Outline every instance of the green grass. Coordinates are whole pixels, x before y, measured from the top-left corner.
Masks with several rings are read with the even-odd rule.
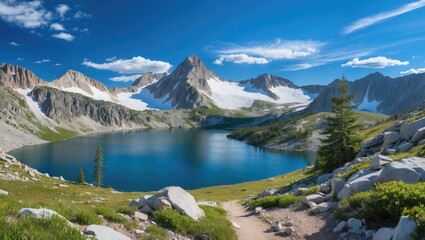
[[[60,141],[78,136],[79,135],[77,132],[62,128],[58,127],[54,127],[56,131],[44,126],[40,126],[40,131],[35,134],[41,139],[44,140],[51,142],[55,142]]]
[[[168,232],[162,228],[156,225],[151,225],[147,226],[145,231],[149,234],[148,236],[144,236],[144,239],[149,240],[163,240],[167,239],[168,235]]]
[[[376,136],[381,133],[385,131],[385,129],[389,128],[390,127],[394,124],[394,121],[388,121],[376,125],[376,126],[360,131],[360,132],[359,136],[365,141],[371,138]]]
[[[237,184],[229,185],[225,185],[215,186],[188,191],[198,200],[217,201],[221,202],[233,200],[238,199],[246,199],[251,196],[256,195],[262,191],[269,188],[274,187],[282,187],[284,188],[289,186],[293,183],[300,180],[312,178],[321,172],[314,170],[298,170],[287,174],[274,177],[272,181],[267,179],[256,181],[246,182]]]
[[[248,204],[250,209],[255,209],[255,208],[260,206],[264,208],[278,207],[282,208],[286,208],[291,205],[300,201],[300,198],[295,196],[291,194],[283,194],[285,195],[273,196],[269,196],[261,198],[254,200],[249,203]]]
[[[153,216],[155,220],[159,225],[172,230],[178,233],[182,234],[186,236],[198,237],[204,235],[208,236],[208,239],[215,240],[219,240],[224,239],[229,240],[236,239],[236,237],[231,224],[226,217],[226,211],[222,209],[205,206],[200,206],[205,212],[205,216],[197,221],[195,221],[191,218],[185,215],[180,214],[177,210],[169,209],[165,208],[161,210],[153,212]]]
[[[404,158],[413,157],[413,156],[424,157],[425,155],[425,145],[420,145],[422,146],[416,146],[410,149],[409,151],[405,152],[399,152],[393,155],[388,156],[394,160],[400,160]]]

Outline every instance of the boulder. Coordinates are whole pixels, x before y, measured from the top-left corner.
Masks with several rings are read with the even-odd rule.
[[[329,173],[321,175],[317,178],[317,184],[321,184],[324,183],[332,177],[332,173]]]
[[[392,162],[393,160],[390,158],[386,156],[381,155],[377,155],[372,158],[372,163],[370,164],[370,168],[374,170],[378,170],[382,168],[386,165]]]
[[[371,189],[382,170],[380,171],[367,171],[361,170],[365,172],[363,173],[369,173],[367,174],[361,174],[353,180],[349,180],[353,178],[350,178],[347,182],[342,189],[338,192],[337,197],[338,199],[342,199],[352,195],[353,194],[359,192],[367,191]]]
[[[156,198],[152,195],[144,195],[146,196],[141,197],[138,202],[140,207],[145,207],[143,206],[149,205],[152,209],[153,207],[153,203],[155,199]]]
[[[337,194],[344,186],[346,181],[344,180],[346,179],[340,178],[333,178],[331,181],[331,186],[333,193]]]
[[[321,195],[317,194],[313,194],[311,195],[305,196],[302,200],[304,204],[308,205],[309,202],[314,202],[312,203],[318,204],[324,202],[324,197]]]
[[[349,230],[349,232],[354,233],[358,233],[360,230],[363,224],[361,220],[354,218],[349,218],[347,222],[347,226]]]
[[[201,206],[205,206],[216,207],[218,206],[217,202],[209,201],[201,201],[196,203],[198,204],[196,205]]]
[[[421,127],[423,128],[418,129],[415,134],[414,134],[412,138],[412,142],[416,143],[425,138],[425,127]]]
[[[237,229],[240,229],[240,225],[232,221],[233,222],[231,222],[233,227]]]
[[[393,144],[400,140],[400,136],[398,132],[384,132],[383,135],[383,142],[382,147],[385,148]]]
[[[172,208],[171,203],[164,197],[158,197],[154,199],[153,204],[153,208],[156,210],[161,210],[163,207],[168,208]]]
[[[288,227],[285,229],[285,233],[289,235],[292,235],[295,231],[296,230],[292,227]]]
[[[37,209],[33,208],[23,208],[19,210],[18,213],[22,215],[26,215],[34,217],[39,219],[44,218],[50,218],[55,215],[56,216],[60,216],[58,217],[65,218],[59,214],[55,211],[49,209],[41,208]]]
[[[315,209],[313,208],[317,208],[317,204],[313,202],[309,201],[308,203],[307,201],[307,204],[309,207]]]
[[[422,118],[411,123],[404,124],[400,126],[400,138],[404,140],[407,140],[414,136],[415,133],[420,129],[424,127],[425,127],[425,117]]]
[[[106,226],[98,225],[90,225],[86,228],[85,233],[89,235],[95,236],[97,240],[131,240],[130,238]]]
[[[400,240],[409,239],[410,235],[415,232],[416,224],[413,220],[405,216],[402,216],[399,221],[397,225],[394,230],[394,232],[392,240]]]
[[[425,139],[423,140],[422,140],[418,142],[418,146],[423,145],[425,144]]]
[[[134,207],[139,206],[139,199],[135,199],[131,200],[131,201],[128,206],[130,207]]]
[[[376,146],[381,145],[383,143],[384,135],[382,134],[380,134],[368,140],[362,144],[362,148],[365,149],[366,149]]]
[[[263,197],[276,195],[280,193],[280,189],[278,188],[270,188],[266,190],[265,190],[258,195],[257,198],[261,198]]]
[[[148,215],[144,213],[137,211],[135,211],[134,214],[134,218],[142,221],[147,221],[148,219]]]
[[[276,223],[272,226],[274,227],[272,227],[275,232],[279,232],[283,230],[283,227],[281,223],[279,222]]]
[[[341,231],[345,228],[347,227],[347,223],[346,221],[343,221],[339,222],[335,228],[333,230],[334,234],[335,232],[339,232]]]
[[[151,213],[153,210],[150,206],[146,205],[140,209],[141,212],[147,214]]]
[[[381,174],[377,180],[377,182],[400,181],[407,183],[415,183],[419,181],[425,181],[425,158],[413,157],[404,159],[398,162],[394,162],[384,167]]]
[[[171,203],[172,207],[181,213],[187,215],[193,219],[197,220],[205,215],[204,211],[197,205],[194,197],[186,191],[180,187],[174,186],[170,186],[172,187],[167,187],[161,190],[158,194],[161,196],[163,196]]]
[[[386,148],[384,152],[386,153],[384,154],[390,155],[394,155],[395,154],[397,150],[392,148]]]
[[[325,193],[329,192],[331,189],[330,182],[328,181],[326,182],[321,184],[320,187],[319,191]]]
[[[413,146],[413,143],[407,142],[408,143],[404,143],[398,146],[397,149],[400,152],[406,152],[410,150]]]
[[[8,195],[8,192],[4,190],[0,189],[0,195]]]
[[[373,240],[391,240],[392,236],[393,236],[394,230],[391,228],[381,228],[374,234],[373,235]]]
[[[339,174],[344,173],[347,169],[347,167],[342,167],[335,169],[332,173],[333,177]]]
[[[374,230],[366,230],[365,233],[365,238],[368,239],[372,238],[376,231]]]
[[[324,202],[317,205],[317,210],[319,213],[323,213],[328,211],[336,207],[336,203],[330,202]]]
[[[260,207],[256,207],[254,210],[255,214],[259,214],[263,211],[263,207],[259,206]]]

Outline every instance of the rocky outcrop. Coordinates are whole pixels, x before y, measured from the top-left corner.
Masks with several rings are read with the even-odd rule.
[[[402,181],[406,183],[415,183],[419,181],[425,181],[425,158],[414,157],[410,158],[404,159],[398,162],[393,162],[384,167],[382,171],[377,180],[377,182]]]
[[[25,68],[15,65],[8,64],[0,65],[0,82],[3,86],[7,86],[13,89],[31,89],[37,86],[42,85],[46,85],[46,82],[43,81],[32,72]]]

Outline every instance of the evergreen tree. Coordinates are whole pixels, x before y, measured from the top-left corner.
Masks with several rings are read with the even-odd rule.
[[[355,96],[348,94],[348,84],[344,76],[339,86],[340,96],[331,97],[332,107],[332,112],[333,114],[326,119],[327,125],[324,134],[328,137],[321,141],[322,145],[318,150],[318,154],[316,166],[320,169],[327,171],[329,171],[341,166],[345,163],[352,160],[355,156],[360,147],[360,140],[357,136],[359,126],[356,123],[357,118],[354,109],[357,107],[351,103]]]
[[[79,176],[78,179],[78,183],[83,184],[85,183],[85,176],[82,168],[80,168]]]
[[[104,167],[103,162],[103,158],[102,147],[99,145],[97,145],[96,150],[95,162],[94,177],[94,186],[101,186],[103,181],[103,169]]]

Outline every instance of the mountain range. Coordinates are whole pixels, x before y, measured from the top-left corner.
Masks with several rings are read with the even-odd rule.
[[[45,82],[29,70],[19,66],[4,64],[0,66],[0,83],[28,96],[34,88],[41,86],[53,88],[64,92],[80,94],[91,99],[109,102],[123,106],[132,110],[138,110],[155,109],[160,110],[183,109],[194,109],[203,106],[210,108],[218,108],[230,110],[246,109],[251,107],[256,101],[271,104],[275,106],[297,106],[296,110],[314,111],[319,112],[331,110],[330,97],[338,94],[338,84],[340,80],[336,80],[325,86],[318,85],[298,86],[290,80],[268,74],[263,74],[253,78],[238,82],[224,80],[211,71],[197,55],[192,55],[186,58],[172,73],[145,73],[135,80],[132,85],[126,88],[111,88],[100,82],[74,70],[69,70],[57,79],[51,82]],[[425,74],[414,74],[397,78],[391,78],[378,73],[374,73],[365,77],[349,83],[349,92],[355,94],[354,103],[358,105],[358,109],[387,114],[393,114],[400,113],[415,107],[425,99]]]

